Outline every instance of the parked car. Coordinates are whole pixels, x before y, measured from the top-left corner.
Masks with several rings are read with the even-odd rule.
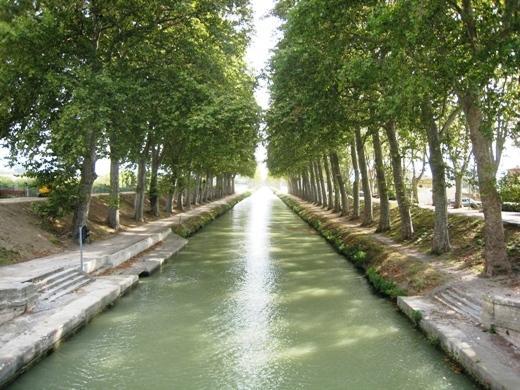
[[[474,209],[480,209],[482,205],[480,201],[477,201],[473,199],[469,198],[462,198],[462,206],[464,207],[468,207]]]

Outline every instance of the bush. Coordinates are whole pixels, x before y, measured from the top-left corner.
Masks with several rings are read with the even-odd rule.
[[[394,297],[406,295],[406,293],[401,289],[392,281],[388,280],[383,277],[376,271],[374,267],[370,267],[367,271],[367,276],[369,280],[373,285],[377,291],[391,297]]]
[[[520,202],[516,203],[512,202],[504,202],[502,205],[502,211],[511,212],[520,212]]]
[[[210,211],[205,212],[199,215],[187,218],[180,223],[172,227],[172,231],[176,234],[184,238],[190,237],[206,225],[235,206],[238,203],[249,196],[250,196],[251,192],[246,192],[236,197],[228,203],[222,205]]]
[[[63,217],[73,211],[78,197],[78,183],[76,179],[60,181],[58,177],[53,183],[49,195],[47,202],[39,202],[33,204],[33,209],[40,217],[52,220]]]
[[[520,203],[520,173],[509,173],[505,175],[499,180],[498,185],[500,194],[503,201],[504,202]],[[507,211],[515,211],[513,210],[504,210]]]

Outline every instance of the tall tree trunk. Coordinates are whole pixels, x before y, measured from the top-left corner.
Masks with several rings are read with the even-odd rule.
[[[171,185],[171,186],[168,192],[166,200],[165,210],[170,216],[173,212],[174,206],[174,201],[176,193],[175,194],[176,184],[176,178],[172,176]]]
[[[202,204],[206,203],[207,199],[208,178],[208,177],[207,173],[202,180],[201,185],[201,196],[200,200]]]
[[[107,221],[108,225],[112,228],[116,230],[120,228],[120,215],[119,211],[120,207],[120,190],[119,179],[120,163],[113,146],[111,146],[110,176],[110,191],[108,212]]]
[[[178,189],[177,198],[176,205],[177,203],[177,208],[182,212],[185,210],[184,205],[184,200],[183,198],[184,194],[184,190],[185,189],[182,188]]]
[[[319,198],[316,183],[315,174],[314,176],[314,171],[312,163],[309,163],[309,173],[311,182],[312,192],[312,202],[316,204],[319,203]]]
[[[97,177],[95,170],[96,161],[97,161],[96,145],[97,139],[94,131],[90,131],[87,141],[88,150],[83,159],[81,171],[81,175],[78,192],[78,198],[74,212],[73,219],[73,237],[79,237],[79,229],[87,224],[93,185],[94,182]]]
[[[333,208],[334,212],[339,213],[341,212],[341,205],[340,194],[339,185],[337,181],[337,177],[335,173],[330,155],[329,155],[328,159],[330,164],[330,169],[333,182],[334,190],[334,206]]]
[[[360,201],[359,197],[360,181],[360,175],[355,141],[351,143],[351,154],[352,164],[354,172],[353,193],[353,206],[352,217],[355,219],[359,218],[360,214]]]
[[[432,253],[437,254],[447,253],[451,249],[449,237],[448,222],[448,203],[446,191],[445,167],[441,147],[441,140],[439,134],[438,128],[435,122],[433,110],[429,101],[424,101],[421,110],[428,140],[429,152],[429,162],[432,175],[432,193],[435,210],[434,217],[434,228],[432,242]]]
[[[212,174],[208,174],[206,183],[207,189],[206,201],[208,202],[213,200],[213,181],[214,179]]]
[[[327,207],[328,203],[326,190],[324,177],[323,174],[323,170],[321,164],[320,158],[319,158],[315,161],[316,171],[317,169],[321,190],[322,206]]]
[[[463,174],[461,173],[456,173],[455,176],[455,194],[454,205],[453,207],[457,209],[462,207],[462,194]]]
[[[145,197],[146,175],[146,158],[143,156],[141,156],[138,161],[137,184],[135,198],[135,204],[134,208],[135,214],[134,219],[138,222],[144,222],[144,211]]]
[[[331,152],[330,157],[331,165],[333,174],[336,178],[336,182],[338,186],[341,198],[341,216],[348,216],[349,210],[349,204],[347,195],[344,183],[339,164],[339,160],[336,152]]]
[[[372,138],[374,150],[374,157],[377,180],[377,184],[379,196],[379,204],[380,210],[378,227],[376,232],[384,232],[390,230],[390,212],[387,186],[386,181],[383,158],[381,143],[378,129],[372,134]]]
[[[194,204],[198,206],[201,201],[200,199],[201,189],[201,176],[199,175],[196,176],[196,181],[194,197]]]
[[[362,185],[364,196],[364,211],[362,225],[370,225],[373,221],[373,216],[372,197],[370,185],[370,181],[367,166],[364,149],[364,144],[361,133],[360,129],[356,128],[355,132],[356,138],[355,136],[358,158],[358,162],[362,180]]]
[[[156,145],[151,148],[151,169],[150,176],[149,193],[149,197],[151,209],[152,214],[157,217],[160,217],[159,204],[158,177],[158,172],[160,164],[160,160],[161,149],[160,145]]]
[[[325,171],[327,184],[328,194],[328,200],[327,207],[329,210],[333,209],[334,205],[334,190],[331,178],[331,175],[329,167],[328,160],[325,155],[325,157],[323,157],[323,163]]]
[[[479,188],[485,220],[484,232],[485,242],[485,273],[489,276],[493,276],[498,274],[511,272],[511,264],[507,256],[504,231],[501,211],[502,207],[501,200],[496,185],[495,167],[491,151],[492,147],[491,137],[486,137],[481,128],[482,120],[482,114],[478,102],[478,97],[470,93],[460,96],[463,109],[470,132],[470,136],[477,168]]]
[[[148,159],[148,155],[150,150],[151,142],[150,138],[148,138],[145,146],[138,159],[138,164],[137,181],[135,198],[134,207],[134,219],[138,222],[144,222],[144,206],[145,202],[146,180],[146,164]]]
[[[412,201],[414,204],[418,204],[419,202],[418,191],[418,187],[419,179],[413,175],[411,183],[412,195]]]
[[[165,210],[167,214],[172,214],[173,208],[174,195],[175,195],[173,190],[169,191],[171,192],[168,192],[166,200]]]
[[[312,200],[312,194],[309,179],[307,169],[304,169],[303,171],[304,191],[304,199],[307,201],[311,202]]]
[[[185,196],[186,205],[185,205],[188,210],[191,210],[192,208],[192,196],[191,189],[192,191],[191,184],[191,172],[188,172],[187,175],[186,179]]]
[[[389,144],[391,159],[394,184],[401,221],[401,239],[406,240],[412,238],[414,233],[413,225],[410,208],[410,201],[408,197],[402,171],[402,162],[394,122],[390,122],[385,125],[385,130]]]

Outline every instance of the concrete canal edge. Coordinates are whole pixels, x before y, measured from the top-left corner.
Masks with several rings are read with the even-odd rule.
[[[138,285],[139,277],[148,276],[159,270],[164,263],[187,244],[187,240],[172,232],[178,232],[187,237],[192,235],[205,226],[234,207],[238,203],[248,197],[251,193],[244,193],[231,198],[215,202],[199,212],[196,209],[168,228],[168,233],[157,234],[116,253],[113,262],[111,256],[103,255],[99,261],[93,259],[90,265],[91,271],[99,270],[93,282],[76,291],[74,298],[48,309],[21,315],[1,325],[0,346],[0,389],[10,383],[36,363],[53,351],[64,341],[90,322],[94,317],[115,304],[119,298]]]
[[[482,329],[466,322],[454,320],[433,303],[425,296],[409,296],[406,287],[382,276],[365,261],[366,253],[359,249],[365,243],[361,241],[356,246],[356,236],[349,242],[350,248],[343,240],[344,232],[332,229],[322,223],[317,215],[313,215],[312,211],[306,209],[290,196],[278,193],[277,195],[291,210],[323,236],[338,252],[346,257],[357,268],[364,273],[369,282],[376,291],[394,300],[402,313],[407,316],[414,325],[418,326],[432,344],[441,348],[450,358],[461,366],[468,375],[485,388],[501,390],[515,390],[520,388],[520,379],[518,367],[513,363],[517,357],[516,353],[492,332],[483,332]],[[376,245],[382,244],[374,239]]]
[[[62,341],[76,332],[88,323],[91,319],[104,310],[136,284],[139,279],[135,276],[99,278],[83,290],[79,298],[50,312],[19,317],[14,320],[12,324],[6,324],[15,327],[12,331],[17,333],[14,342],[9,342],[0,349],[0,387],[8,384],[34,364],[58,347]]]
[[[507,364],[511,359],[515,359],[514,355],[505,354],[497,358],[495,351],[489,347],[497,344],[497,338],[491,333],[481,331],[477,328],[461,322],[454,323],[447,318],[434,307],[421,297],[397,297],[397,303],[400,310],[419,326],[430,342],[440,346],[452,359],[460,364],[469,375],[486,388],[501,390],[518,389],[519,383],[518,374]]]

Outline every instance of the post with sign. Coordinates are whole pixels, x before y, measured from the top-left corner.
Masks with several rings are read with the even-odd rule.
[[[83,271],[83,232],[83,227],[82,225],[79,229],[79,236],[80,254],[80,270]]]

